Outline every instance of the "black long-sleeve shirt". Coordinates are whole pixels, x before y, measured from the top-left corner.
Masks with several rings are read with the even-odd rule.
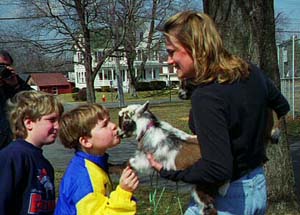
[[[17,77],[17,78],[19,86],[16,90],[16,88],[11,86],[5,85],[0,86],[0,150],[10,143],[12,141],[12,137],[11,130],[9,124],[9,122],[6,115],[6,103],[9,98],[11,98],[17,93],[21,91],[30,90],[34,90],[18,76]]]
[[[162,177],[176,181],[181,180],[188,183],[203,185],[218,184],[225,181],[238,179],[246,172],[258,166],[267,161],[265,150],[264,137],[264,133],[267,121],[268,112],[268,108],[272,109],[276,112],[278,117],[285,115],[289,110],[289,105],[287,101],[273,83],[260,69],[251,64],[251,71],[249,77],[244,80],[240,80],[230,84],[224,84],[214,83],[198,86],[194,91],[191,98],[192,102],[192,106],[189,123],[191,129],[197,136],[200,143],[202,158],[189,168],[179,171],[171,171],[163,170],[159,173]]]

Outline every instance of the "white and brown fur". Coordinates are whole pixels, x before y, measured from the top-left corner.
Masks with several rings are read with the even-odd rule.
[[[201,158],[200,148],[196,136],[188,134],[172,126],[167,122],[159,120],[149,109],[149,101],[142,105],[130,105],[122,109],[119,113],[119,125],[123,133],[121,137],[129,137],[133,135],[135,136],[138,142],[138,146],[134,157],[129,159],[129,163],[136,171],[149,173],[153,171],[147,158],[147,153],[152,153],[155,159],[159,162],[163,164],[164,169],[171,170],[185,169],[193,164]],[[219,191],[220,194],[224,194],[229,184],[227,183],[218,190],[219,185],[213,188],[209,188],[196,186],[193,192],[193,196],[198,203],[203,205],[204,210],[204,214],[216,214],[216,210],[213,206],[213,196]]]

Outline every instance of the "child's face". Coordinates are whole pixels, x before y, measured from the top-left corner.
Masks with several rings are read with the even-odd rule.
[[[57,113],[50,113],[52,114],[45,115],[41,117],[41,119],[34,121],[27,119],[25,121],[25,125],[27,129],[28,134],[26,139],[25,140],[29,142],[38,147],[42,147],[44,145],[48,145],[54,143],[59,131],[59,114]]]
[[[109,120],[111,119],[109,117],[102,120],[98,120],[98,122],[95,127],[91,130],[91,137],[87,139],[92,144],[91,151],[93,154],[102,155],[105,153],[108,148],[111,148],[119,144],[121,140],[119,136],[118,135],[118,130],[116,124],[115,124]]]

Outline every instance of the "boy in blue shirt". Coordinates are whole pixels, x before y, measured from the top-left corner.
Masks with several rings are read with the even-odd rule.
[[[62,104],[58,101],[54,95],[35,91],[22,91],[15,95],[8,103],[9,118],[15,141],[12,142],[6,147],[0,151],[0,188],[1,192],[0,199],[0,215],[24,215],[28,214],[47,215],[53,214],[55,206],[54,171],[51,164],[43,155],[42,146],[54,143],[58,134],[59,126],[58,122],[63,110]]]

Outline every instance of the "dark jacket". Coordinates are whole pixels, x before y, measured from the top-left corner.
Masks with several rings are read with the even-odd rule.
[[[264,135],[268,114],[268,108],[272,109],[277,113],[278,117],[285,115],[290,109],[287,101],[269,78],[257,67],[251,64],[251,70],[249,78],[229,84],[223,84],[215,83],[199,86],[195,89],[192,95],[192,107],[190,115],[190,128],[197,136],[200,143],[202,158],[191,167],[181,171],[169,171],[163,170],[160,172],[161,176],[175,181],[180,180],[189,183],[203,185],[217,184],[229,180],[236,180],[249,171],[266,162],[267,158],[265,152]]]
[[[7,117],[6,107],[6,103],[8,99],[12,98],[15,94],[21,91],[28,90],[32,90],[32,88],[27,84],[22,79],[17,76],[19,85],[19,88],[17,89],[14,88],[6,85],[0,86],[0,150],[10,143],[12,140],[12,136],[11,131]]]

